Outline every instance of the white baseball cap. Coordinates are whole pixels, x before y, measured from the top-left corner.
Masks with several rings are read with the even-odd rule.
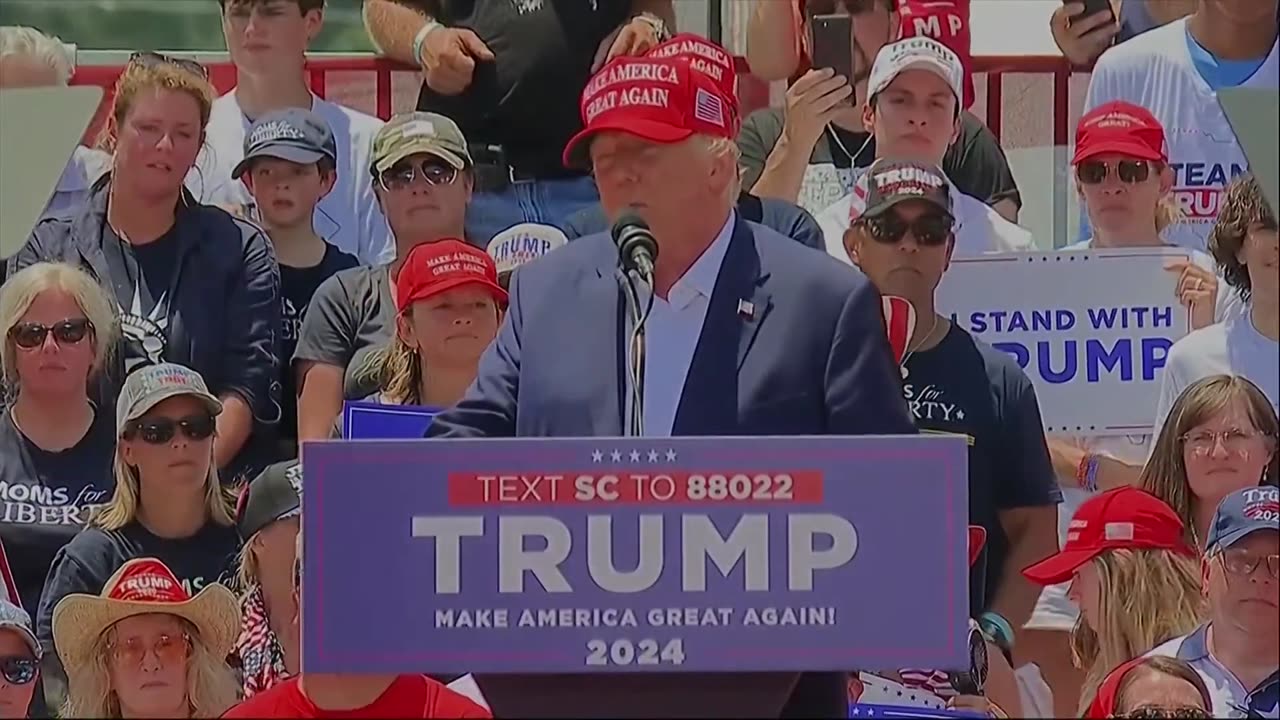
[[[961,60],[951,49],[931,37],[916,36],[885,45],[877,54],[868,81],[868,97],[874,97],[890,85],[901,72],[913,69],[926,70],[939,76],[947,83],[959,102],[963,97],[964,70]]]
[[[568,237],[557,227],[538,223],[521,223],[495,235],[487,246],[487,253],[494,259],[499,275],[510,273],[523,264],[542,256],[568,243]]]

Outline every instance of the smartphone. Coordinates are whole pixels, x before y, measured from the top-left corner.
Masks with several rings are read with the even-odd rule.
[[[1075,16],[1079,19],[1090,17],[1100,12],[1107,12],[1111,17],[1111,22],[1115,22],[1114,8],[1110,0],[1064,0],[1064,4],[1074,1],[1082,2],[1085,8],[1082,14]]]
[[[846,14],[825,14],[814,16],[811,21],[812,46],[812,64],[814,68],[831,68],[838,74],[853,82],[852,17]],[[857,99],[851,96],[848,102],[855,103]]]

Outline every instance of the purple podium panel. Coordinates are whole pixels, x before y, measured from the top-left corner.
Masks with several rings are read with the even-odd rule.
[[[425,673],[765,672],[834,671],[871,667],[964,667],[967,663],[967,449],[961,436],[333,441],[304,445],[303,665],[308,672]]]

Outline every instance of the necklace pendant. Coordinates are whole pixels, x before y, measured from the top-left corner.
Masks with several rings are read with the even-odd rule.
[[[907,379],[909,375],[909,371],[905,364],[900,367],[901,376],[903,380]]]

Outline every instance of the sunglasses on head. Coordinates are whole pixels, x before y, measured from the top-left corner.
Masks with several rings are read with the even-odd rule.
[[[1116,717],[1137,720],[1196,720],[1213,717],[1203,708],[1190,706],[1172,707],[1150,706],[1142,706]]]
[[[941,213],[925,213],[908,222],[892,210],[876,217],[864,219],[862,222],[874,240],[886,244],[898,244],[909,231],[920,246],[937,247],[946,244],[951,237],[954,223],[953,218]]]
[[[194,441],[205,440],[214,434],[216,423],[214,417],[208,414],[201,414],[175,419],[165,417],[148,420],[138,420],[128,425],[123,435],[124,439],[138,438],[149,444],[164,444],[170,442],[179,431],[187,438]]]
[[[38,662],[35,658],[28,656],[8,656],[0,658],[0,673],[10,685],[24,685],[33,681],[37,674]]]
[[[39,323],[29,322],[20,323],[9,329],[9,336],[17,346],[26,349],[33,349],[41,347],[51,332],[57,344],[76,344],[83,340],[93,328],[92,324],[87,318],[65,319],[50,326]]]
[[[435,186],[452,184],[456,179],[459,172],[456,168],[441,160],[425,160],[417,164],[407,161],[396,164],[379,174],[379,182],[386,191],[397,191],[409,187],[414,181],[415,177],[420,175],[428,185]]]
[[[1151,163],[1144,160],[1122,160],[1114,163],[1092,160],[1087,160],[1077,164],[1076,173],[1079,182],[1088,185],[1100,184],[1114,171],[1121,182],[1128,184],[1146,181],[1150,177],[1151,169]]]
[[[129,59],[129,63],[138,65],[142,67],[154,67],[164,65],[172,65],[197,75],[205,80],[209,79],[209,72],[207,68],[196,61],[174,57],[151,51],[134,52]]]

